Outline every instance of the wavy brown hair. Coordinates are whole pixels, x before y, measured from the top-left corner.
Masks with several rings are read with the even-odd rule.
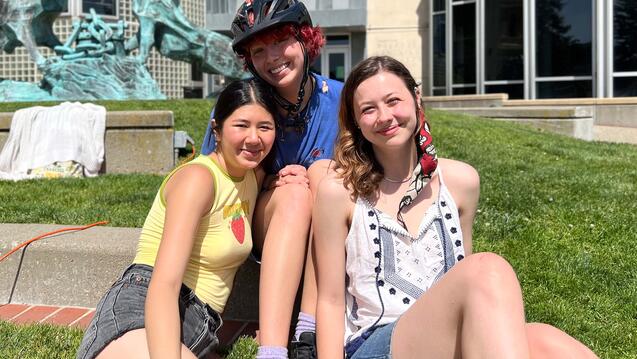
[[[351,191],[353,197],[369,197],[377,191],[380,183],[384,176],[384,170],[376,158],[371,143],[365,139],[357,125],[353,102],[355,92],[362,82],[381,72],[391,73],[399,77],[410,91],[416,105],[415,111],[418,113],[417,83],[404,65],[394,58],[387,56],[374,56],[364,60],[357,65],[348,76],[341,93],[339,116],[339,133],[336,143],[334,156],[335,168],[343,180],[344,185]],[[420,130],[416,127],[416,133]]]

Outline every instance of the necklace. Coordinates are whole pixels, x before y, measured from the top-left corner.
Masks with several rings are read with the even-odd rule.
[[[408,182],[410,179],[411,181],[411,177],[405,178],[407,179],[399,180],[394,179],[387,177],[383,177],[383,181],[384,180],[391,183],[398,183],[400,184]]]

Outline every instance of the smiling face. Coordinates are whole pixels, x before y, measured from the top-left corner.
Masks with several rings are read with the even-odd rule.
[[[354,92],[353,101],[353,110],[356,122],[362,134],[375,148],[392,147],[402,146],[409,141],[413,142],[413,138],[417,123],[414,95],[407,87],[402,79],[390,72],[381,71],[361,82]]]
[[[272,38],[257,38],[249,44],[247,49],[250,56],[250,60],[258,75],[271,85],[280,90],[290,89],[288,88],[298,89],[300,83],[303,75],[304,67],[304,56],[302,46],[293,35],[288,34],[280,37]]]
[[[217,152],[219,156],[219,161],[231,176],[242,177],[247,170],[256,168],[267,155],[271,149],[275,138],[275,124],[272,115],[262,105],[251,103],[238,108],[224,121],[218,137],[218,143]]]

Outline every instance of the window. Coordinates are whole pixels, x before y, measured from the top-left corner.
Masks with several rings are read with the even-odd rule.
[[[485,65],[486,75],[485,77],[487,81],[507,80],[519,80],[523,79],[523,50],[524,46],[523,37],[523,0],[511,1],[487,0],[485,4]]]
[[[93,8],[98,15],[117,16],[117,6],[115,0],[82,0],[82,9],[83,13],[90,13],[90,9]]]
[[[592,80],[586,81],[561,81],[537,82],[537,98],[573,98],[592,97]]]
[[[569,76],[592,76],[592,0],[536,0],[536,56],[537,76],[542,77]]]
[[[441,14],[433,15],[433,39],[432,43],[433,49],[433,83],[434,87],[444,87],[446,84],[446,57],[445,14]]]
[[[475,3],[456,5],[453,9],[453,84],[467,84],[476,82],[476,20]]]

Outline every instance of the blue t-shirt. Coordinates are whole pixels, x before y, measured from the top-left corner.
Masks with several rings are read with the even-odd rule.
[[[293,127],[277,126],[276,141],[273,148],[274,156],[272,165],[266,171],[272,174],[276,173],[287,165],[294,164],[302,165],[307,168],[315,161],[321,159],[332,159],[334,146],[338,132],[338,111],[340,94],[343,86],[341,82],[329,79],[317,74],[312,73],[316,85],[306,109],[305,109],[308,120],[302,133]],[[216,149],[211,127],[209,123],[201,149],[202,154],[208,154]],[[286,120],[278,117],[278,124],[284,124]]]

